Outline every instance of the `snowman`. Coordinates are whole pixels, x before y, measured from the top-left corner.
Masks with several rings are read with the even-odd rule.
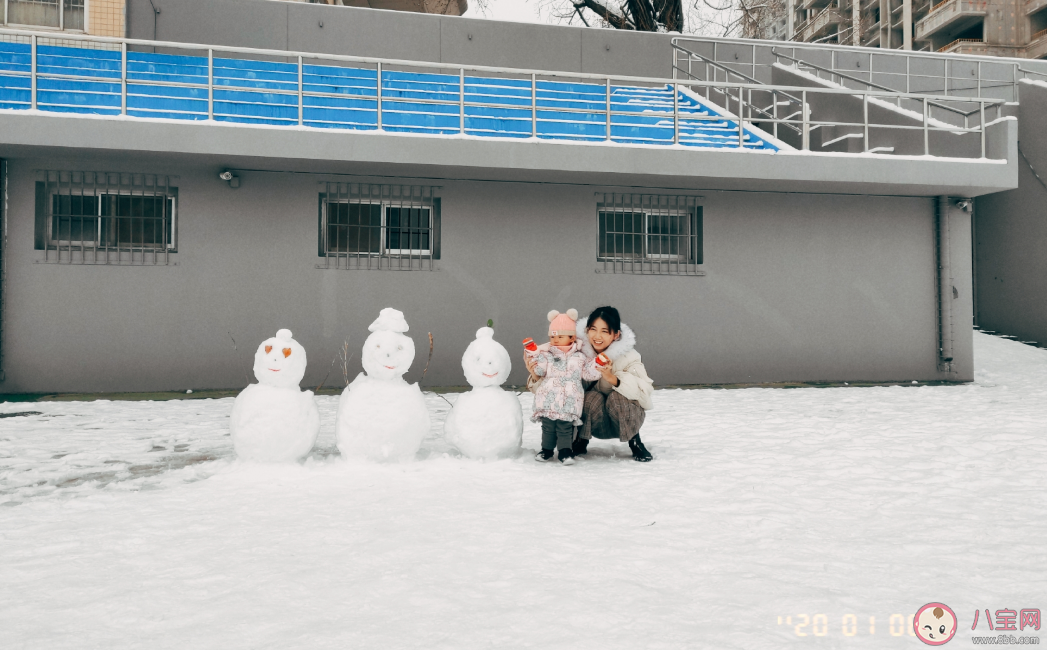
[[[475,340],[467,347],[462,359],[462,365],[467,381],[474,388],[458,397],[445,422],[445,439],[467,457],[488,460],[516,456],[521,446],[523,421],[520,403],[515,394],[504,391],[500,386],[506,381],[511,370],[511,362],[507,350],[493,339],[493,329],[485,327],[477,331]]]
[[[362,458],[383,462],[405,462],[413,459],[430,427],[430,418],[423,396],[417,384],[409,384],[402,378],[414,359],[415,349],[412,339],[403,334],[409,329],[402,312],[386,307],[369,327],[371,333],[365,341],[362,352],[362,364],[366,373],[361,372],[342,394],[339,403],[336,425],[337,444],[343,456]]]
[[[299,385],[304,375],[307,363],[306,352],[287,329],[280,329],[275,336],[263,342],[256,351],[253,371],[259,383],[249,385],[235,398],[230,424],[231,436],[237,456],[245,460],[269,462],[282,462],[298,460],[308,454],[316,441],[319,429],[319,412],[311,391],[301,391]]]

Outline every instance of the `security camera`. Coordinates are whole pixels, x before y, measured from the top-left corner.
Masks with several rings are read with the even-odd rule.
[[[964,199],[957,202],[957,207],[963,210],[968,213],[971,213],[973,209],[973,204],[972,200],[968,199]]]
[[[232,180],[233,176],[231,171],[226,170],[219,174],[219,178],[224,181],[228,181]]]

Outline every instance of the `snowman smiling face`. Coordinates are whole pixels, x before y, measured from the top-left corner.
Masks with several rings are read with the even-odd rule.
[[[415,355],[415,347],[412,339],[400,333],[388,331],[377,331],[370,334],[364,344],[362,354],[362,364],[369,377],[385,380],[397,379],[409,370]]]
[[[468,383],[475,388],[480,388],[492,386],[499,386],[506,381],[511,370],[511,361],[508,353],[502,345],[493,340],[493,329],[485,327],[478,330],[475,340],[471,342],[462,358],[462,366]]]
[[[307,363],[305,350],[292,336],[289,330],[281,329],[276,336],[263,342],[256,351],[253,368],[256,378],[260,384],[281,388],[298,387],[304,376]]]

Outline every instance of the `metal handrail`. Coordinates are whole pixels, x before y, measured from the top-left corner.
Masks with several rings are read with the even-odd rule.
[[[801,110],[784,118],[777,118],[777,101],[772,105],[776,113],[759,121],[799,129],[802,134],[802,150],[809,151],[809,135],[812,130],[828,126],[855,126],[864,128],[867,153],[871,151],[868,140],[869,123],[867,110],[861,123],[811,120],[808,100],[809,94],[832,95],[861,95],[866,105],[870,98],[907,99],[923,102],[924,120],[921,126],[895,125],[871,125],[876,128],[923,129],[926,155],[930,155],[928,136],[930,131],[980,133],[983,159],[985,154],[985,106],[1002,104],[1003,100],[978,99],[982,118],[977,127],[931,126],[927,113],[928,102],[942,100],[940,96],[866,90],[777,86],[754,83],[735,83],[692,79],[682,82],[678,79],[545,71],[474,65],[464,65],[238,47],[63,34],[60,40],[115,44],[120,46],[121,113],[127,114],[128,57],[127,45],[207,52],[207,84],[177,84],[207,90],[207,120],[215,119],[215,91],[233,87],[215,84],[215,52],[228,52],[295,60],[287,64],[297,70],[297,82],[286,82],[290,87],[279,93],[298,97],[297,123],[303,123],[303,98],[330,94],[304,90],[304,72],[305,60],[341,61],[374,65],[376,72],[376,95],[359,96],[376,102],[376,129],[383,130],[383,112],[399,112],[382,106],[385,101],[408,104],[455,105],[459,106],[459,133],[465,135],[464,107],[492,105],[488,102],[466,101],[465,71],[511,75],[514,81],[529,80],[530,104],[493,104],[500,107],[530,108],[531,136],[537,137],[538,109],[537,81],[539,77],[597,81],[605,88],[603,108],[575,109],[554,107],[564,113],[604,114],[609,125],[613,116],[656,116],[665,121],[672,120],[673,132],[671,142],[680,143],[681,129],[688,123],[736,121],[739,146],[744,145],[747,131],[754,134],[757,130],[745,116],[745,93],[749,92],[750,108],[752,91],[786,95],[799,103]],[[455,99],[441,100],[400,97],[383,100],[383,70],[390,66],[458,71],[456,89],[446,94],[459,96]],[[636,84],[641,87],[672,89],[673,108],[660,107],[655,111],[623,111],[614,109],[611,94],[611,80]],[[688,107],[681,108],[680,91],[696,87],[716,90],[727,95],[729,108],[719,114],[705,115],[688,112]],[[30,44],[30,108],[38,108],[38,79],[69,75],[38,71],[38,40],[58,40],[33,31],[0,29],[0,34],[28,37]],[[739,106],[738,114],[732,115],[729,110],[730,96],[736,90]],[[175,86],[173,82],[141,80],[142,84]],[[275,92],[267,88],[245,87],[248,91]],[[610,141],[613,136],[609,127],[603,139]],[[107,82],[116,82],[117,78],[99,77]],[[278,118],[291,123],[294,118]],[[203,114],[196,111],[184,111],[191,114]],[[14,72],[21,77],[26,72]]]
[[[777,57],[782,57],[790,60],[796,63],[846,79],[885,91],[894,91],[891,88],[822,66],[778,52],[772,47],[771,52]],[[936,102],[930,102],[929,105],[947,111],[955,113],[965,118],[976,113],[978,109],[973,109],[970,111],[965,111]]]
[[[1017,66],[1019,71],[1020,71],[1026,75],[1030,74],[1040,76],[1047,78],[1047,72],[1042,72],[1030,70],[1025,69],[1020,66]],[[1047,32],[1047,30],[1043,31]]]
[[[800,42],[783,42],[778,43],[791,43],[796,47],[806,49],[817,49],[831,51],[846,51],[868,55],[873,53],[879,56],[890,56],[920,58],[928,58],[942,60],[962,60],[990,62],[994,63],[1003,62],[1015,64],[1028,63],[1029,59],[1010,57],[979,55],[951,54],[945,55],[932,52],[877,49],[870,53],[870,47],[838,44],[824,44]],[[745,39],[737,38],[676,36],[671,39],[671,43],[675,44],[685,41],[704,43],[722,43],[726,44],[765,47],[774,42],[760,39]]]
[[[674,53],[674,75],[677,70],[686,73],[691,79],[697,79],[690,70],[690,64],[692,57],[696,57],[707,65],[711,65],[725,72],[725,79],[732,74],[745,80],[751,84],[764,85],[756,79],[745,74],[731,69],[698,53],[678,45],[672,45],[675,51],[685,52],[688,56],[688,69],[684,70],[677,65],[678,60]],[[750,101],[746,103],[750,110],[769,118],[776,119],[777,111],[777,95],[781,95],[802,107],[802,103],[800,99],[788,93],[772,91],[772,98],[771,112],[752,104],[750,91]],[[784,125],[797,132],[802,133],[801,129],[790,124]],[[777,138],[777,123],[772,134]],[[743,100],[739,99],[739,104]]]
[[[938,52],[942,53],[949,48],[955,45],[962,43],[985,43],[984,38],[959,38],[938,49]]]
[[[1026,74],[1030,73],[1047,76],[1047,73],[1034,72],[1020,66],[1030,63],[1028,59],[1013,57],[929,52],[931,51],[898,51],[883,49],[871,50],[867,47],[848,45],[799,42],[782,43],[797,50],[813,50],[832,53],[835,66],[836,53],[850,53],[868,57],[902,57],[905,61],[905,72],[881,71],[885,74],[906,76],[906,90],[908,90],[908,81],[909,77],[932,78],[946,78],[944,94],[949,95],[948,81],[950,64],[967,61],[978,65],[977,82],[977,89],[979,96],[984,87],[1010,87],[1013,93],[1013,101],[1018,101],[1018,88],[1019,72]],[[751,39],[734,39],[714,37],[688,37],[678,36],[671,39],[673,45],[690,42],[716,45],[720,44],[751,47],[753,51],[753,66],[755,75],[757,49],[771,46],[770,42]],[[910,74],[910,59],[930,60],[945,64],[945,75]],[[1013,70],[1010,80],[994,79],[987,80],[983,83],[981,69],[982,63],[1011,66]]]

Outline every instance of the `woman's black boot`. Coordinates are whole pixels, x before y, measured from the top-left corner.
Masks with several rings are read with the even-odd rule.
[[[572,450],[575,456],[587,454],[587,448],[589,441],[589,439],[579,437],[574,440],[572,444]]]
[[[643,444],[638,433],[628,441],[634,460],[641,462],[650,462],[653,458],[650,453]]]

